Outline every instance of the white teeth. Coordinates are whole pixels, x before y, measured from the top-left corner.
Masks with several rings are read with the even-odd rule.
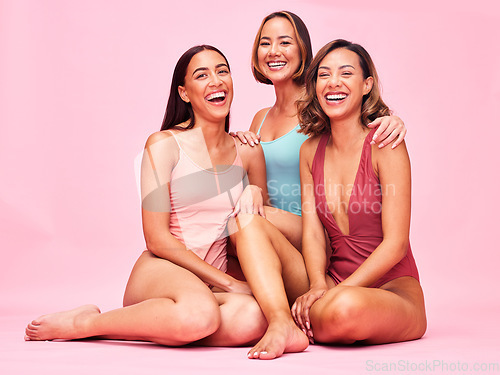
[[[284,62],[270,62],[267,64],[271,67],[281,67],[287,64]]]
[[[331,95],[327,95],[326,98],[328,100],[341,100],[346,98],[348,96],[345,94],[333,94],[335,95],[329,94]]]
[[[225,98],[226,95],[225,92],[217,92],[215,93],[209,94],[206,98],[206,100],[212,100],[218,98]]]

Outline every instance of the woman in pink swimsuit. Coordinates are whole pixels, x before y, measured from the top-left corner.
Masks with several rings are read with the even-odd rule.
[[[247,283],[236,279],[226,273],[226,250],[229,245],[228,236],[237,249],[251,253],[255,247],[290,246],[284,238],[271,241],[266,226],[255,228],[263,242],[251,241],[235,232],[240,228],[246,233],[256,226],[249,220],[245,223],[236,222],[234,217],[237,212],[250,218],[255,214],[263,214],[263,199],[267,197],[264,157],[261,147],[249,148],[234,140],[227,132],[230,105],[233,97],[233,87],[228,62],[221,52],[210,46],[198,46],[190,49],[180,58],[174,72],[169,100],[161,131],[150,136],[146,143],[142,165],[141,184],[143,226],[147,250],[142,253],[132,270],[124,296],[124,307],[103,313],[95,305],[86,305],[73,310],[42,316],[29,323],[25,331],[25,340],[29,341],[94,337],[108,339],[143,340],[174,346],[195,342],[204,345],[234,346],[254,343],[265,333],[267,322]],[[307,342],[288,347],[289,351],[303,350],[307,346]],[[263,312],[269,315],[266,302],[267,295],[259,296],[264,305]],[[287,305],[284,294],[273,302]],[[251,184],[244,189],[246,179]]]

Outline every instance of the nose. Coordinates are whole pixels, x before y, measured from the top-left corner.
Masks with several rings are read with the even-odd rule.
[[[328,83],[329,87],[337,87],[341,85],[340,75],[336,74],[332,74],[330,78]]]
[[[280,53],[279,47],[278,43],[271,43],[271,46],[269,50],[269,54],[272,55],[279,55]]]
[[[217,73],[213,73],[211,76],[210,86],[218,86],[222,84],[222,80]]]

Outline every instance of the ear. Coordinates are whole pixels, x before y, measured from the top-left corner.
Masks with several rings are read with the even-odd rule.
[[[178,91],[179,95],[184,102],[189,103],[190,101],[187,95],[186,90],[184,86],[178,86]]]
[[[364,84],[363,92],[363,96],[369,94],[372,89],[373,85],[373,78],[374,77],[370,76],[369,77],[365,79]]]

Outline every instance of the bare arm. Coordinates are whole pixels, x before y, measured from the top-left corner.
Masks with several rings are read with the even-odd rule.
[[[269,200],[267,186],[267,181],[265,159],[261,144],[255,147],[247,147],[241,144],[238,144],[238,149],[243,162],[243,165],[247,173],[249,184],[259,187],[262,192],[262,197],[265,204],[269,205]]]
[[[300,166],[303,232],[302,243],[302,251],[310,284],[310,290],[296,300],[291,310],[294,319],[300,328],[307,334],[311,341],[313,336],[310,323],[309,312],[312,305],[325,294],[328,289],[326,278],[326,273],[327,259],[325,251],[326,244],[325,237],[324,228],[316,212],[316,204],[314,192],[314,184],[311,171],[311,167],[317,144],[317,139],[309,139],[302,146],[300,152]]]
[[[404,141],[401,146],[391,151],[372,147],[374,167],[379,176],[382,193],[382,218],[383,240],[368,258],[349,277],[338,285],[370,286],[397,264],[406,254],[408,248],[411,204],[411,177],[410,162]]]
[[[225,291],[236,291],[249,293],[249,289],[245,283],[240,282],[202,260],[194,253],[188,250],[185,245],[170,233],[170,202],[169,198],[171,173],[177,161],[178,147],[170,134],[163,132],[159,132],[150,136],[146,144],[143,159],[141,173],[142,215],[143,223],[143,228],[147,249],[156,255],[190,271],[208,284],[216,286]]]

